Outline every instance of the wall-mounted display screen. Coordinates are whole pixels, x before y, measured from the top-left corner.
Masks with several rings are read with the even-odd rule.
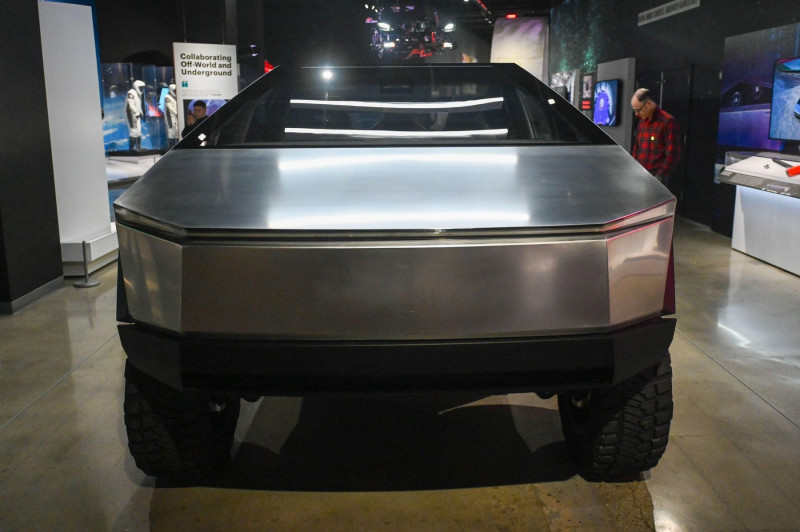
[[[769,137],[773,139],[793,141],[800,141],[800,57],[795,58],[781,59],[775,62],[773,82]]]
[[[609,80],[599,81],[595,84],[594,95],[594,102],[593,121],[600,126],[614,126],[618,125],[618,102],[620,86],[620,80]]]

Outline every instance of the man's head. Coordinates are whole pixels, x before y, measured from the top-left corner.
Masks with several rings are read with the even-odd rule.
[[[650,120],[652,117],[654,112],[657,107],[656,103],[652,99],[649,89],[643,88],[639,88],[634,94],[631,100],[631,107],[638,118],[645,120]]]
[[[196,119],[200,119],[205,117],[207,110],[206,103],[202,100],[197,100],[194,104],[192,109],[193,111],[192,113]]]

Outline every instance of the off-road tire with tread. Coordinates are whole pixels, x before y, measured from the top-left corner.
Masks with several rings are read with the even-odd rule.
[[[578,462],[581,473],[588,476],[621,477],[640,473],[655,466],[666,450],[673,411],[671,358],[668,352],[657,366],[621,383],[609,388],[580,393],[558,393],[558,403],[564,436]]]
[[[212,398],[210,394],[191,391],[178,391],[154,379],[126,362],[125,375],[124,418],[130,451],[138,467],[147,475],[183,482],[201,480],[213,476],[221,465],[229,461],[231,447],[240,409],[239,397],[227,398],[223,401]]]

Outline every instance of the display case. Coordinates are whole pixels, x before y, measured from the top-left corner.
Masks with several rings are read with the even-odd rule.
[[[726,156],[726,165],[718,177],[719,181],[737,186],[733,227],[732,248],[800,276],[800,157],[791,155],[768,152],[749,153],[745,152],[728,152]]]
[[[770,152],[760,152],[756,153],[744,152],[726,152],[725,167],[718,177],[721,182],[748,187],[772,193],[800,198],[800,156]]]

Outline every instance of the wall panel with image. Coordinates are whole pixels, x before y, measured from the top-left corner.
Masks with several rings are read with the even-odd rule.
[[[174,83],[173,67],[158,67],[151,65],[141,65],[130,63],[101,64],[101,71],[103,91],[103,122],[105,153],[133,153],[163,152],[170,148],[168,137],[168,114],[165,105],[165,99],[169,91],[169,85]]]
[[[776,61],[800,56],[800,24],[791,24],[731,37],[725,39],[725,45],[716,157],[719,164],[723,161],[727,151],[781,151],[786,144],[775,131],[770,133],[770,125]]]

